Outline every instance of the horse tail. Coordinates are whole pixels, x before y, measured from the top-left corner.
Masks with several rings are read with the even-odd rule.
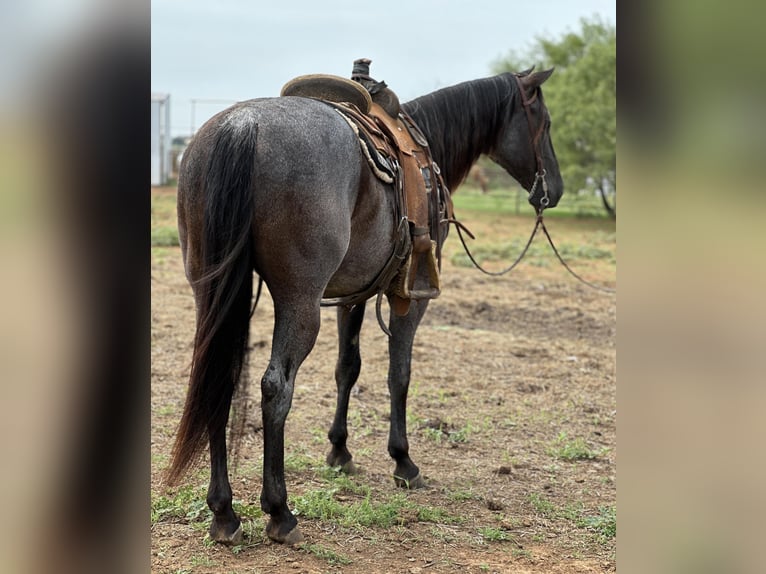
[[[170,485],[176,483],[200,456],[211,438],[225,432],[231,409],[238,420],[232,422],[230,448],[234,442],[235,452],[241,434],[235,434],[235,426],[242,431],[247,402],[247,355],[253,286],[252,237],[253,209],[252,188],[258,124],[240,109],[222,123],[214,141],[204,180],[204,219],[201,250],[202,276],[193,282],[197,306],[197,319],[188,392],[172,453],[172,461],[165,477]],[[235,409],[230,408],[235,398]]]

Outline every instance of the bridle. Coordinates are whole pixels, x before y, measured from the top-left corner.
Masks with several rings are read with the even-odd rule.
[[[545,126],[545,120],[541,121],[536,131],[534,130],[531,106],[537,99],[540,92],[539,87],[535,89],[534,94],[528,99],[521,79],[525,74],[513,74],[518,87],[522,105],[525,111],[530,135],[530,142],[535,155],[537,169],[534,182],[529,192],[529,198],[533,196],[539,182],[542,182],[543,196],[540,200],[540,206],[537,210],[539,216],[545,208],[547,208],[550,202],[548,195],[548,185],[545,178],[546,172],[543,163],[542,155],[540,149],[540,141],[542,137]]]
[[[533,196],[538,184],[542,183],[543,195],[536,210],[537,214],[535,225],[525,246],[516,260],[508,267],[500,271],[494,272],[484,269],[472,255],[462,234],[463,230],[471,239],[475,239],[474,235],[460,222],[453,217],[447,222],[454,223],[459,237],[467,255],[476,268],[487,275],[496,276],[504,275],[516,267],[521,261],[527,252],[537,232],[541,227],[556,257],[570,274],[586,285],[597,290],[614,293],[615,289],[594,284],[584,279],[570,268],[558,251],[543,221],[543,211],[549,206],[548,185],[545,178],[546,174],[540,149],[540,143],[545,127],[545,119],[541,121],[536,131],[533,127],[533,121],[531,107],[541,92],[539,86],[535,89],[534,94],[528,99],[521,80],[526,73],[513,74],[518,87],[522,105],[526,114],[532,148],[534,152],[537,166],[534,182],[529,192],[529,199]]]

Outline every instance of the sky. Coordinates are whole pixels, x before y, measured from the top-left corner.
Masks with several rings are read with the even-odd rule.
[[[151,9],[151,88],[153,92],[170,94],[171,136],[188,135],[212,115],[236,101],[259,97],[278,96],[282,86],[297,75],[323,73],[349,77],[355,58],[371,58],[371,76],[388,84],[403,102],[450,85],[491,75],[492,64],[512,51],[524,53],[538,37],[556,39],[568,32],[578,32],[581,18],[597,17],[616,26],[615,0],[536,0],[532,3],[508,0],[383,0],[376,2],[344,0],[270,0],[261,3],[250,0],[152,0]]]

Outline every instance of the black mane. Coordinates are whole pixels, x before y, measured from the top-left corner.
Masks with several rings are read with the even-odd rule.
[[[505,125],[512,110],[513,97],[517,91],[517,86],[510,72],[500,75],[462,83],[436,91],[403,104],[402,108],[413,118],[428,140],[433,157],[441,169],[447,185],[452,191],[464,180],[471,167],[481,154],[490,152],[496,142],[499,128]]]

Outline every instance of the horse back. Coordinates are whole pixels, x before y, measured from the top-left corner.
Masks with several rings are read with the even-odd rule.
[[[389,192],[375,179],[361,154],[357,137],[336,111],[322,102],[300,97],[281,97],[244,101],[219,113],[201,127],[184,155],[180,173],[178,199],[179,231],[189,274],[195,263],[195,237],[202,228],[205,208],[205,183],[212,175],[206,172],[216,151],[217,139],[224,126],[235,125],[237,130],[256,130],[256,142],[252,176],[246,191],[252,195],[254,259],[254,269],[270,284],[299,282],[306,286],[312,285],[331,296],[360,289],[372,278],[390,255],[393,221]]]

